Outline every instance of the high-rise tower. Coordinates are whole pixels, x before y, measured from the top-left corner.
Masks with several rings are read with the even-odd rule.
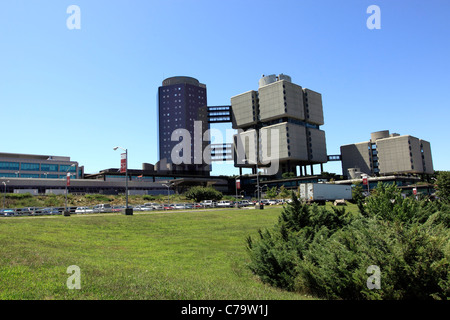
[[[159,135],[158,139],[159,143],[159,161],[157,165],[157,170],[162,171],[182,173],[182,172],[197,173],[200,175],[209,175],[211,167],[203,156],[203,153],[199,154],[199,150],[203,151],[210,141],[203,141],[205,131],[209,129],[207,109],[207,100],[206,85],[201,83],[197,79],[190,77],[178,76],[165,79],[158,91],[158,115]],[[189,155],[187,160],[182,163],[177,163],[173,156],[186,156],[185,151]],[[177,150],[177,146],[182,142],[190,147],[181,150]],[[190,142],[184,141],[186,134],[182,135],[182,133],[189,133]],[[194,137],[200,137],[201,141],[197,141],[197,147],[194,143]]]

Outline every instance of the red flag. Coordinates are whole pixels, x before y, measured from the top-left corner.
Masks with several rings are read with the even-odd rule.
[[[70,173],[67,173],[67,186],[70,186]]]
[[[127,162],[126,153],[122,153],[121,156],[121,164],[120,171],[121,173],[125,173],[126,171],[127,166]]]

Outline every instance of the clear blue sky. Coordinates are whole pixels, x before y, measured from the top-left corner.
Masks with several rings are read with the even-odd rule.
[[[450,153],[446,142],[449,137],[450,65],[450,1],[446,0],[388,0],[313,0],[256,1],[252,0],[157,0],[108,1],[60,0],[3,0],[0,5],[0,152],[61,155],[70,157],[85,167],[86,172],[93,173],[105,168],[119,167],[120,154],[112,149],[116,144],[129,149],[129,168],[140,168],[143,162],[155,163],[158,159],[157,146],[157,89],[164,78],[180,75],[191,76],[206,84],[209,105],[228,105],[233,95],[257,89],[261,74],[288,74],[296,84],[322,93],[328,154],[338,154],[341,145],[369,140],[371,132],[382,130],[411,135],[431,142],[435,170],[449,170]],[[81,10],[81,30],[69,30],[66,25],[68,5],[77,4]],[[375,4],[381,8],[381,30],[369,30],[366,25],[368,6]],[[231,166],[214,164],[213,174],[232,174],[238,171]],[[324,165],[326,171],[341,173],[340,162]]]

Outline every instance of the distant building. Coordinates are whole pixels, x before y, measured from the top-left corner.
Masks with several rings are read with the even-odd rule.
[[[184,128],[190,134],[192,141],[196,135],[202,140],[205,133],[209,128],[208,117],[206,85],[202,84],[196,78],[178,76],[165,79],[158,91],[158,123],[159,161],[156,166],[157,170],[161,172],[171,172],[175,173],[186,172],[194,172],[199,175],[209,175],[211,170],[209,159],[204,159],[202,152],[209,143],[209,141],[203,141],[195,148],[194,143],[188,143],[191,147],[187,163],[174,163],[172,155],[175,150],[182,157],[188,150],[184,150],[180,152],[176,148],[182,139],[176,141],[172,141],[172,135],[180,134]],[[201,125],[200,130],[195,130],[194,126],[195,122]],[[201,149],[201,154],[197,151]]]
[[[235,137],[235,143],[238,154],[235,158],[235,165],[239,167],[255,167],[255,161],[251,161],[258,154],[259,163],[260,167],[276,158],[279,162],[278,171],[270,173],[280,178],[284,172],[297,172],[297,166],[300,166],[300,177],[306,172],[306,166],[310,165],[312,174],[312,165],[320,164],[322,170],[322,164],[327,162],[327,156],[325,132],[319,128],[324,122],[322,100],[321,94],[293,83],[288,75],[275,75],[263,76],[259,81],[259,91],[248,91],[231,98],[232,121],[233,128],[240,130]],[[244,158],[251,162],[239,163]],[[271,154],[271,150],[276,150],[276,154]]]
[[[13,153],[0,153],[0,178],[33,178],[56,179],[66,178],[67,173],[71,173],[71,179],[78,179],[83,178],[84,170],[84,166],[79,166],[78,162],[70,160],[70,157],[61,156],[43,155],[17,154]]]
[[[390,134],[388,130],[373,132],[369,141],[341,146],[341,154],[343,175],[349,178],[358,178],[363,174],[371,176],[383,176],[395,174],[431,174],[434,172],[433,167],[431,149],[429,142],[409,135],[400,135],[396,133]]]

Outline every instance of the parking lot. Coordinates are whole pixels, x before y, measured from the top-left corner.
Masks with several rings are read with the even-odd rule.
[[[39,216],[43,216],[62,215],[67,210],[69,214],[87,214],[110,213],[120,213],[124,211],[126,205],[120,206],[113,206],[109,204],[99,204],[92,206],[71,206],[66,208],[64,207],[47,207],[43,208],[35,207],[13,208],[0,210],[0,217],[16,217]],[[199,203],[147,203],[133,206],[129,206],[135,213],[142,212],[178,210],[189,210],[218,208],[254,208],[256,202],[247,200],[237,201],[222,200],[217,202],[210,200],[206,200]],[[261,200],[261,204],[268,205],[277,205],[287,203],[283,200]]]

